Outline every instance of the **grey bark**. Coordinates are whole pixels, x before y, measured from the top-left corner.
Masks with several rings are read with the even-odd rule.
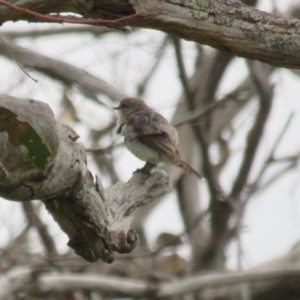
[[[204,44],[247,58],[259,60],[277,66],[296,69],[300,68],[300,54],[298,50],[300,43],[300,21],[296,19],[286,19],[254,9],[236,0],[226,1],[209,0],[195,1],[164,1],[153,8],[154,1],[150,0],[112,1],[108,0],[102,1],[55,1],[49,0],[27,1],[10,0],[9,2],[42,14],[69,12],[80,14],[85,18],[100,19],[98,24],[120,27],[121,26],[128,26],[144,28],[150,28],[176,35],[187,40],[195,41]],[[46,21],[4,6],[0,6],[0,24],[9,21],[28,20],[38,22]],[[126,17],[137,13],[138,16],[108,23],[104,21]]]

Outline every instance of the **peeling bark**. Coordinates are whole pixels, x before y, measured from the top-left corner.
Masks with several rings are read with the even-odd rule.
[[[98,177],[91,174],[87,167],[85,150],[82,144],[76,142],[78,136],[71,128],[56,121],[50,108],[47,104],[36,100],[26,99],[19,99],[4,95],[0,95],[0,196],[15,201],[28,201],[36,199],[42,200],[55,220],[70,239],[68,244],[79,255],[91,263],[101,259],[105,262],[112,262],[114,257],[112,252],[129,253],[137,246],[138,236],[130,227],[131,219],[138,208],[147,204],[169,192],[171,188],[168,176],[163,172],[159,170],[150,175],[137,173],[126,183],[119,182],[112,186],[104,189]],[[36,158],[47,160],[44,166],[36,162]],[[45,147],[47,151],[41,152]],[[29,133],[28,142],[26,139]]]

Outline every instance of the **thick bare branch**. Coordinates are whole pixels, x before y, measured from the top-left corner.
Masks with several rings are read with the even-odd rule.
[[[22,1],[22,7],[41,13],[48,14],[54,12],[73,12],[88,18],[100,20],[94,23],[105,25],[105,19],[111,19],[126,18],[121,21],[108,22],[118,26],[127,26],[151,28],[177,35],[182,38],[213,46],[219,49],[229,51],[239,56],[259,60],[277,66],[292,68],[300,68],[300,56],[299,52],[300,38],[299,20],[289,20],[257,10],[236,0],[226,1],[209,0],[205,1],[165,1],[151,9],[153,1],[149,0],[113,1],[109,0],[88,2],[84,1],[61,1],[40,0],[36,1]],[[29,20],[38,22],[42,20],[4,6],[0,6],[0,22],[3,23],[10,20]],[[16,5],[20,4],[18,0],[13,0],[9,2]],[[137,13],[137,17],[127,18]]]
[[[0,193],[2,197],[16,201],[42,200],[50,213],[62,229],[70,238],[68,244],[79,255],[91,262],[101,259],[106,262],[113,262],[113,252],[129,253],[136,247],[138,240],[137,234],[130,227],[132,216],[138,208],[147,204],[162,196],[171,190],[169,179],[164,172],[158,170],[149,176],[143,173],[137,173],[126,183],[120,182],[104,190],[98,177],[94,178],[87,168],[86,155],[83,146],[76,142],[78,136],[71,128],[56,121],[49,106],[39,101],[27,99],[19,99],[3,95],[0,98]]]
[[[3,43],[0,43],[0,55],[7,57],[8,59],[15,60],[20,64],[25,67],[34,69],[46,75],[62,82],[68,85],[76,85],[85,95],[93,100],[98,97],[96,95],[104,94],[114,101],[119,101],[125,98],[127,94],[97,77],[81,69],[75,67],[65,62],[42,55],[25,48],[17,45],[8,39],[3,37],[2,38]]]

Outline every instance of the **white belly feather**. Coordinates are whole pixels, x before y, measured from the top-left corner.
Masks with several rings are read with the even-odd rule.
[[[132,127],[126,124],[123,124],[120,129],[119,133],[125,137],[125,144],[129,151],[138,158],[142,160],[156,165],[161,162],[165,160],[159,152],[153,150],[149,147],[143,144],[137,140],[137,136],[135,132],[132,128]]]
[[[153,150],[147,146],[139,142],[136,138],[131,139],[125,138],[125,143],[129,151],[137,157],[142,160],[156,165],[160,162],[162,161],[162,159],[159,153]]]

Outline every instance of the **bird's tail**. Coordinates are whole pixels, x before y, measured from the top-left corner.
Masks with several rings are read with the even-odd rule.
[[[191,166],[181,159],[180,159],[177,164],[179,167],[188,172],[194,175],[198,178],[202,180],[204,179],[202,175],[193,168]]]

